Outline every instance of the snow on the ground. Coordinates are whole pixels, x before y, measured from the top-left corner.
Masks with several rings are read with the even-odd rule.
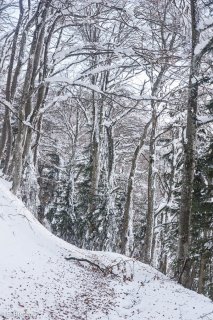
[[[0,178],[0,319],[6,319],[73,320],[77,319],[88,320],[122,320],[126,319],[133,320],[199,320],[213,320],[213,305],[211,301],[203,296],[187,290],[173,282],[153,268],[115,253],[91,252],[79,249],[65,242],[54,236],[42,226],[24,206],[22,202],[10,193],[8,183]],[[106,275],[96,267],[87,263],[64,259],[69,256],[87,259],[102,267],[112,266],[113,275],[109,271]]]

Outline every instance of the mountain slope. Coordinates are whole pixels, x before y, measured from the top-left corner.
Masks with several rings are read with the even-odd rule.
[[[52,319],[71,320],[79,319],[88,320],[119,320],[128,319],[133,320],[146,319],[167,320],[171,319],[178,320],[213,320],[213,304],[209,299],[185,289],[171,281],[151,267],[117,254],[98,252],[91,252],[79,249],[55,237],[42,226],[24,206],[22,202],[10,193],[8,183],[0,178],[0,319],[33,319],[48,320]],[[66,260],[65,257],[70,257],[90,260],[93,264],[86,261]]]

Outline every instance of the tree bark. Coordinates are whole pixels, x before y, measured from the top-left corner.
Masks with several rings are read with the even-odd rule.
[[[151,264],[152,256],[153,227],[154,227],[154,209],[155,187],[155,174],[154,170],[155,158],[155,138],[157,122],[157,117],[156,113],[155,106],[153,106],[152,121],[152,126],[150,139],[149,150],[150,154],[149,157],[148,182],[148,204],[146,220],[146,231],[145,235],[144,244],[143,261],[148,264]]]
[[[15,59],[16,54],[18,37],[19,33],[22,23],[24,11],[23,7],[23,3],[22,0],[19,0],[19,17],[15,31],[12,43],[11,53],[10,58],[8,70],[6,86],[6,101],[10,103],[13,97],[12,92],[12,80],[13,76],[12,76]],[[10,113],[8,109],[6,107],[5,112],[4,121],[2,130],[2,134],[0,144],[0,159],[1,159],[6,146],[7,145],[5,160],[3,172],[7,174],[9,166],[10,158],[11,158],[12,144],[13,136],[11,124]]]
[[[190,244],[190,225],[192,205],[192,198],[195,163],[196,134],[196,120],[197,110],[198,88],[198,84],[196,80],[199,73],[199,61],[195,54],[195,47],[199,41],[199,35],[197,29],[197,1],[191,0],[191,17],[192,39],[191,37],[192,49],[191,62],[189,80],[188,98],[187,107],[186,142],[184,146],[184,163],[182,184],[181,197],[181,201],[179,221],[178,257],[178,278],[182,269],[183,271],[179,282],[186,286],[187,284],[190,272],[189,252]],[[183,265],[186,260],[185,269],[183,270]]]
[[[147,136],[147,132],[151,122],[151,119],[145,126],[143,133],[140,139],[139,143],[134,152],[131,164],[130,172],[129,174],[127,186],[127,192],[125,205],[124,210],[123,224],[122,228],[121,239],[121,253],[127,255],[129,255],[131,251],[129,240],[130,233],[132,233],[131,227],[133,223],[132,208],[132,201],[134,186],[134,180],[137,166],[137,162],[140,155],[140,152],[145,142],[145,140]]]
[[[23,121],[31,121],[27,118],[31,116],[32,109],[32,105],[31,96],[34,89],[34,85],[38,70],[43,48],[44,39],[44,35],[46,26],[45,22],[47,15],[49,6],[51,1],[47,1],[42,9],[41,1],[38,5],[38,17],[40,16],[42,19],[40,23],[37,18],[37,23],[34,32],[29,57],[27,69],[25,77],[21,101],[19,108],[19,117],[18,132],[16,141],[15,145],[14,162],[13,182],[12,189],[13,193],[16,194],[18,190],[21,183],[22,174],[24,161],[25,160],[30,148],[32,132],[32,129],[24,125]],[[44,94],[44,90],[43,85],[38,93],[38,97],[37,102],[43,99]],[[36,105],[35,109],[38,109],[38,105]],[[40,15],[39,12],[40,8],[41,10]]]

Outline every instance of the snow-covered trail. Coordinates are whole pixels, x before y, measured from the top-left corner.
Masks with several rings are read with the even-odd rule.
[[[54,319],[73,320],[77,319],[90,320],[122,320],[126,319],[135,320],[167,320],[171,319],[178,320],[213,320],[213,305],[210,300],[191,291],[187,290],[176,284],[149,266],[114,253],[92,252],[79,249],[65,242],[54,236],[42,226],[24,206],[22,202],[10,193],[8,183],[0,178],[0,319],[32,319],[47,320]],[[113,265],[113,272],[119,276],[105,275],[95,267],[86,262],[70,261],[64,259],[69,256],[88,259],[103,267]]]

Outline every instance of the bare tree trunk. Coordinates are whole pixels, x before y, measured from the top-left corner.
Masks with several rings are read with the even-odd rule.
[[[20,108],[19,113],[18,131],[14,153],[14,165],[15,171],[14,169],[13,178],[12,191],[15,195],[16,194],[19,188],[21,180],[22,174],[22,167],[23,161],[22,163],[23,147],[23,126],[24,116],[22,108]]]
[[[192,205],[192,198],[195,163],[196,134],[196,120],[197,110],[198,88],[198,84],[196,80],[199,73],[199,61],[196,57],[194,51],[199,39],[199,35],[197,29],[197,1],[191,0],[191,8],[192,46],[191,66],[189,78],[189,83],[187,109],[186,141],[184,148],[184,162],[182,186],[181,197],[181,202],[179,222],[178,256],[178,278],[182,272],[182,274],[179,280],[183,285],[186,285],[189,277],[190,271],[189,251],[190,245],[190,225]]]
[[[12,98],[13,98],[12,93],[12,76],[15,58],[17,48],[17,44],[19,32],[22,24],[23,14],[24,13],[23,4],[22,0],[19,0],[19,17],[17,25],[15,31],[12,44],[10,59],[7,77],[6,90],[6,101],[10,103]],[[12,148],[12,141],[13,139],[11,123],[10,114],[9,110],[6,107],[5,112],[5,114],[0,145],[0,158],[2,158],[3,153],[6,145],[7,145],[4,169],[3,171],[6,175],[8,171]]]
[[[154,209],[155,187],[155,174],[154,170],[155,158],[155,140],[157,121],[157,117],[156,113],[155,106],[153,106],[152,123],[152,128],[151,132],[149,149],[150,155],[149,154],[150,161],[149,159],[148,181],[148,206],[146,220],[146,230],[144,242],[144,246],[143,259],[144,262],[149,264],[151,263],[152,255],[152,244],[153,238],[154,216]]]
[[[9,111],[6,107],[4,117],[2,130],[1,134],[0,147],[0,159],[2,159],[2,157],[5,147],[7,139],[8,131],[7,125],[8,123],[8,119],[9,121],[8,116],[10,119]]]
[[[191,43],[192,47],[190,71],[189,79],[188,92],[187,113],[186,136],[186,142],[184,148],[184,163],[182,184],[181,201],[179,224],[178,254],[177,274],[180,282],[187,287],[187,281],[190,271],[190,263],[189,259],[190,247],[190,226],[191,222],[192,200],[193,186],[195,166],[196,135],[197,128],[196,124],[198,100],[198,94],[199,84],[197,79],[199,78],[200,66],[201,60],[204,54],[211,50],[213,43],[213,36],[205,44],[199,52],[195,52],[195,48],[199,42],[198,19],[198,7],[197,0],[191,0]]]
[[[89,206],[90,204],[89,211],[90,213],[94,212],[96,208],[97,195],[100,176],[100,160],[99,162],[100,148],[99,133],[98,129],[99,129],[98,123],[99,119],[98,114],[98,108],[95,101],[95,94],[93,91],[93,129],[91,143],[91,158],[92,162],[91,179],[90,201]]]
[[[37,75],[42,52],[43,48],[45,28],[46,28],[45,22],[47,15],[49,5],[51,1],[47,1],[44,6],[40,13],[41,19],[42,17],[41,23],[37,18],[37,21],[33,36],[28,63],[23,89],[20,107],[19,108],[19,118],[18,133],[16,141],[15,152],[13,161],[14,165],[13,182],[12,191],[16,194],[19,188],[21,181],[23,166],[23,162],[29,152],[31,141],[32,133],[32,129],[28,127],[24,126],[23,121],[26,120],[30,122],[29,116],[31,115],[32,109],[31,95],[34,89],[34,85],[35,81]],[[43,97],[44,93],[43,85],[38,94],[37,103],[41,101]],[[38,5],[38,17],[39,15],[39,11],[42,6],[40,1]],[[36,112],[38,111],[38,105],[35,106]]]
[[[206,268],[207,260],[207,256],[204,251],[204,253],[202,255],[201,253],[200,264],[199,276],[198,287],[198,292],[199,294],[203,294],[204,292],[205,284]]]
[[[132,201],[134,185],[134,179],[136,171],[137,163],[138,159],[140,155],[140,152],[145,142],[145,140],[147,136],[147,132],[151,122],[151,119],[145,126],[143,133],[140,139],[139,143],[134,152],[133,158],[132,159],[130,171],[128,179],[127,188],[126,203],[125,201],[124,213],[122,230],[121,237],[121,253],[124,254],[129,255],[132,250],[131,250],[129,241],[130,233],[132,233],[131,227],[133,223],[132,208]]]

